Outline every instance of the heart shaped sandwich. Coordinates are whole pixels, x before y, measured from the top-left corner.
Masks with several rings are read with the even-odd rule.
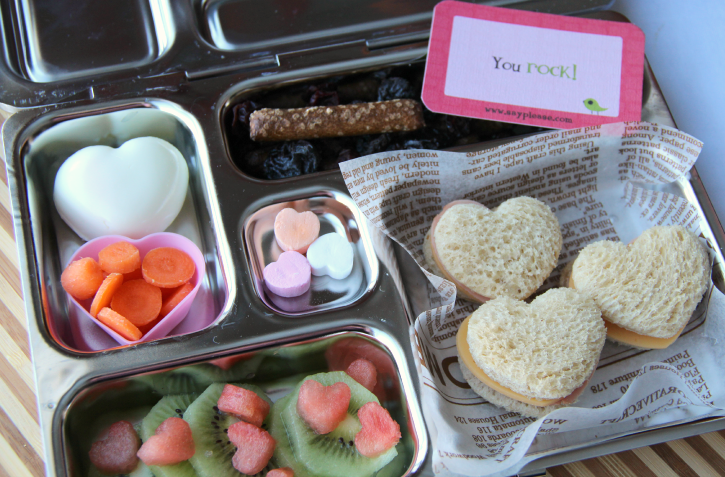
[[[601,309],[608,329],[608,338],[645,349],[660,349],[669,346],[681,333],[710,284],[710,263],[706,249],[695,234],[680,226],[661,226],[648,229],[628,246],[618,242],[602,241],[591,244],[582,250],[574,262],[569,280],[569,286],[591,297]]]
[[[571,289],[561,288],[550,290],[534,299],[531,304],[504,296],[486,302],[463,322],[457,334],[457,348],[462,374],[475,392],[494,404],[527,416],[539,417],[575,401],[583,390],[596,368],[606,335],[606,330],[599,310],[593,300]]]
[[[468,299],[480,303],[492,298],[504,296],[520,299],[525,299],[538,289],[556,266],[562,243],[562,238],[557,218],[543,202],[529,197],[520,197],[508,200],[492,210],[479,203],[471,201],[455,201],[448,204],[434,220],[429,235],[429,244],[424,244],[424,250],[443,275],[455,284],[459,293]]]
[[[56,208],[63,219],[81,238],[87,241],[104,235],[122,235],[136,240],[151,234],[164,231],[173,221],[180,211],[186,197],[189,178],[188,168],[184,156],[170,143],[156,137],[140,137],[128,141],[116,149],[105,146],[92,146],[81,149],[66,160],[59,169],[55,179],[53,196]]]

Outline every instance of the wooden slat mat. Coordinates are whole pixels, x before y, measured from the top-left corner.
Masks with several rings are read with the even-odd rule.
[[[35,395],[35,387],[28,343],[26,320],[23,305],[6,174],[4,163],[0,161],[0,443],[0,477],[10,477],[43,476],[45,471]],[[548,469],[547,476],[556,477],[620,477],[725,476],[725,431],[720,431],[561,466]]]

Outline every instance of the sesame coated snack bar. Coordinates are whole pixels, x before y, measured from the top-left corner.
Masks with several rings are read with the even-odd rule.
[[[290,109],[263,109],[253,112],[250,117],[250,138],[256,141],[280,141],[363,135],[417,130],[425,126],[421,103],[408,99],[395,99],[396,100],[330,106],[318,106]]]

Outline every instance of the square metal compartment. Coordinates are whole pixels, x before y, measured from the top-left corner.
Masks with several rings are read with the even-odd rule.
[[[265,206],[249,217],[245,222],[242,233],[251,270],[253,275],[255,291],[264,304],[276,313],[292,317],[299,317],[351,306],[372,292],[378,279],[378,260],[365,230],[368,226],[365,219],[349,196],[333,191],[322,191],[308,196]],[[320,221],[320,236],[332,232],[343,235],[353,247],[354,255],[354,265],[351,273],[346,279],[336,280],[328,276],[312,277],[310,289],[300,296],[289,298],[280,297],[269,291],[264,283],[263,271],[266,266],[277,260],[282,251],[276,241],[274,234],[274,222],[278,213],[285,208],[291,208],[299,212],[310,211],[316,214]]]
[[[109,71],[137,67],[151,63],[162,53],[168,43],[162,17],[162,3],[157,0],[131,0],[120,2],[70,2],[55,0],[16,0],[18,4],[19,29],[21,34],[23,74],[33,82],[46,83],[103,73]],[[73,11],[73,15],[68,15],[69,10]]]

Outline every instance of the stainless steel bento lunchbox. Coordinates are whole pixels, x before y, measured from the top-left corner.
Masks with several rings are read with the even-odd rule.
[[[232,378],[257,384],[275,399],[294,387],[293,378],[325,370],[325,353],[343,340],[361,340],[391,363],[382,376],[389,392],[384,404],[400,425],[403,436],[392,476],[420,474],[430,449],[422,416],[409,327],[416,314],[415,291],[423,282],[411,259],[365,220],[351,200],[336,164],[351,146],[340,147],[311,174],[268,180],[254,160],[265,160],[271,151],[252,150],[234,134],[240,105],[261,99],[279,105],[308,88],[336,80],[358,95],[393,67],[421,80],[433,2],[348,2],[343,9],[337,2],[248,2],[241,0],[146,0],[76,3],[45,0],[15,0],[0,9],[5,45],[0,102],[15,113],[2,127],[39,406],[47,475],[87,475],[91,431],[99,429],[111,410],[132,415],[153,405],[170,385],[224,360],[254,364]],[[142,135],[158,137],[174,145],[184,155],[189,171],[189,190],[181,212],[169,229],[194,241],[205,258],[206,269],[198,295],[186,319],[165,338],[122,347],[72,310],[60,283],[61,272],[82,241],[61,218],[53,205],[53,185],[58,168],[73,152],[90,145],[117,146]],[[279,255],[272,232],[275,213],[288,207],[317,214],[323,230],[343,234],[354,247],[354,271],[345,281],[313,280],[311,291],[298,300],[280,300],[263,288],[262,269]],[[537,129],[487,123],[455,137],[443,147],[479,149]],[[494,3],[557,13],[580,13],[603,8],[608,1],[501,2]],[[649,69],[645,75],[643,120],[674,124]],[[724,234],[695,172],[690,183],[719,244]],[[542,466],[595,455],[614,449],[600,446],[577,451],[563,447]],[[692,424],[684,430],[649,431],[653,443],[705,429]],[[638,445],[629,440],[618,440],[623,447]]]

